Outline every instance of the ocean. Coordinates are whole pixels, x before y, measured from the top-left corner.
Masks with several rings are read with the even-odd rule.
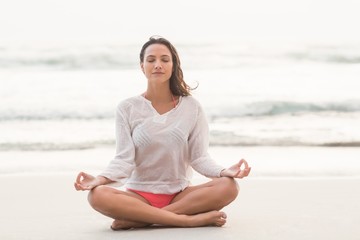
[[[222,42],[198,43],[174,42],[181,58],[185,79],[190,86],[197,87],[192,93],[201,103],[207,115],[210,131],[210,154],[224,166],[229,166],[242,157],[246,158],[253,168],[251,175],[257,177],[359,177],[360,169],[360,120],[360,45],[343,43],[331,44],[307,43],[303,42],[269,43],[235,41],[226,43]],[[138,57],[141,45],[130,43],[96,43],[74,44],[0,44],[0,174],[37,174],[70,173],[75,176],[77,171],[100,172],[113,157],[115,143],[115,108],[119,102],[129,97],[140,94],[146,90],[146,80],[139,67]]]
[[[180,42],[175,43],[181,59],[185,78],[189,85],[197,88],[193,91],[193,95],[201,102],[207,115],[210,128],[210,146],[323,146],[332,147],[345,146],[360,147],[360,45],[341,43],[325,44],[300,42],[286,43],[239,42],[184,43]],[[0,44],[0,151],[59,151],[89,149],[114,146],[114,114],[116,106],[123,99],[140,94],[146,89],[146,80],[140,70],[138,57],[141,45],[130,43],[107,43],[25,45],[13,44]]]

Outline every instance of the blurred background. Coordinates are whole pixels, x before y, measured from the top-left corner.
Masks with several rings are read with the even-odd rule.
[[[186,81],[192,86],[200,85],[192,94],[204,105],[210,125],[210,146],[215,147],[284,147],[360,147],[360,95],[360,33],[356,27],[360,20],[360,2],[349,0],[311,0],[296,1],[276,0],[272,1],[260,0],[247,1],[237,0],[214,1],[210,0],[155,1],[137,0],[130,1],[106,0],[28,0],[0,1],[0,151],[7,156],[24,152],[39,152],[87,150],[114,146],[114,111],[117,103],[126,98],[143,93],[147,83],[139,67],[139,54],[141,46],[153,35],[160,35],[171,41],[179,52]]]

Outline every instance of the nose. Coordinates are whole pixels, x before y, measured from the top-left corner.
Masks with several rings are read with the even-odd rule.
[[[160,61],[156,61],[155,65],[155,69],[161,69],[162,67],[162,66]]]

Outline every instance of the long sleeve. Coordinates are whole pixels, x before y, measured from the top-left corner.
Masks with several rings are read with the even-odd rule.
[[[199,102],[190,96],[184,97],[180,97],[178,105],[174,108],[166,113],[162,114],[157,113],[150,101],[139,95],[125,100],[118,105],[116,113],[116,154],[105,170],[100,175],[106,177],[115,182],[115,185],[125,184],[125,188],[135,189],[141,191],[165,194],[171,194],[179,192],[185,189],[190,183],[191,177],[191,173],[193,169],[205,176],[210,177],[219,177],[221,172],[224,168],[216,163],[208,154],[209,135],[207,120]]]
[[[204,112],[199,104],[198,109],[197,120],[193,129],[189,137],[189,145],[190,163],[191,167],[201,174],[208,177],[220,177],[220,173],[224,168],[213,160],[208,153],[209,139],[209,130],[207,121]]]
[[[108,178],[114,181],[123,183],[131,174],[135,166],[134,160],[135,156],[135,149],[131,135],[130,127],[125,114],[124,113],[124,105],[119,104],[117,108],[116,115],[115,131],[116,137],[116,152],[115,156],[104,171],[100,175]]]

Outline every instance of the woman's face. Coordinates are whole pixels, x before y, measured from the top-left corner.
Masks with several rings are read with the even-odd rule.
[[[152,44],[146,48],[144,55],[144,59],[141,65],[142,70],[144,73],[147,79],[151,82],[163,83],[169,80],[172,74],[173,67],[173,63],[171,53],[169,49],[165,45],[161,44]]]

